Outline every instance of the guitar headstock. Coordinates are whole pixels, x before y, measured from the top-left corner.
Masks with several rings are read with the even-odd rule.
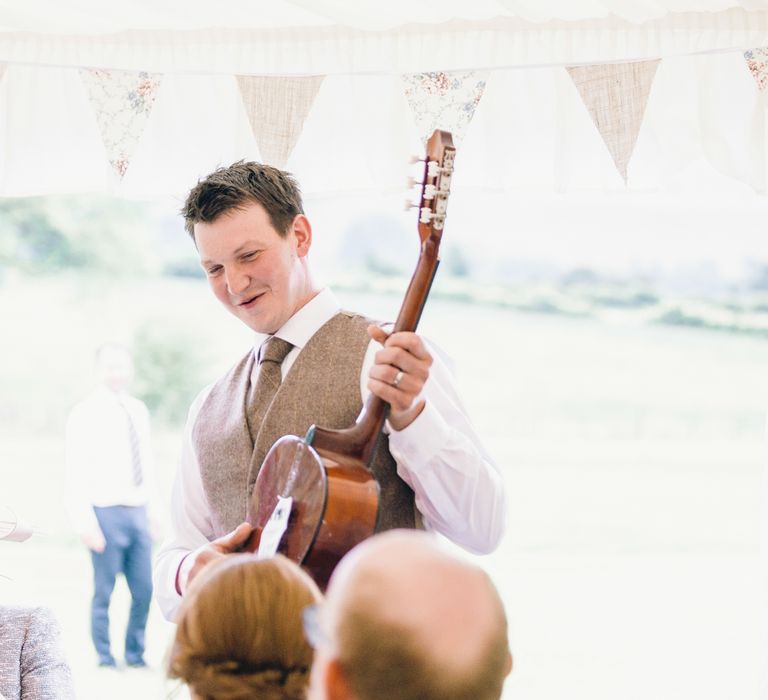
[[[456,150],[453,144],[451,132],[435,130],[427,142],[424,163],[424,172],[421,184],[421,194],[418,206],[419,210],[419,218],[418,229],[422,244],[430,238],[440,240],[445,221],[448,197],[449,197]]]

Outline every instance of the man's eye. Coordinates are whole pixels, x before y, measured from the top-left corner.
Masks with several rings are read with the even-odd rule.
[[[257,255],[257,251],[253,251],[243,255],[242,258],[244,260],[250,260],[256,257]]]
[[[209,276],[212,276],[216,274],[222,270],[221,266],[214,266],[212,267],[207,269],[206,272]]]

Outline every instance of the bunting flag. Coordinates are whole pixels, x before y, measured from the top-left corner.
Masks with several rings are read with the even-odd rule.
[[[246,76],[238,75],[237,80],[252,130],[264,162],[279,168],[284,168],[302,131],[303,126],[325,76],[290,77]]]
[[[451,132],[455,143],[460,144],[486,87],[487,72],[470,71],[468,72],[429,72],[402,75],[406,97],[413,112],[418,131],[424,143],[435,129],[443,129]]]
[[[162,75],[143,72],[129,72],[100,69],[81,69],[80,72],[89,94],[109,160],[119,177],[123,177],[129,165],[131,158],[144,130],[160,84]]]
[[[760,91],[765,91],[768,87],[768,47],[747,50],[744,54],[747,65],[755,80]]]
[[[660,59],[641,62],[570,67],[566,68],[591,116],[619,172],[626,183],[628,166],[642,122],[651,87]]]

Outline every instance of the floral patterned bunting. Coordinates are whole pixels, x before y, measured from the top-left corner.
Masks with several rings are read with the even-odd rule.
[[[567,69],[585,104],[595,125],[604,141],[619,172],[626,183],[628,166],[642,122],[651,87],[660,59],[642,62],[571,67]]]
[[[162,75],[143,72],[129,72],[101,69],[81,69],[80,73],[87,88],[110,162],[120,178],[124,176],[134,151],[141,137],[153,105],[161,81]]]
[[[747,50],[744,54],[747,65],[755,80],[760,91],[765,91],[768,87],[768,47]]]
[[[429,72],[403,75],[406,97],[413,112],[420,137],[425,141],[436,128],[450,131],[456,144],[461,142],[485,89],[487,76],[486,72],[468,71],[470,72]]]
[[[239,75],[237,80],[253,133],[257,141],[263,161],[279,168],[284,168],[303,129],[304,124],[323,80],[324,76],[289,77],[247,76]]]

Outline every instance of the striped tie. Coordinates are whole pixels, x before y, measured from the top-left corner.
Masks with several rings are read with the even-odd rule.
[[[123,410],[126,418],[130,450],[133,481],[134,485],[138,486],[142,484],[143,478],[139,436],[134,424],[133,420],[127,407],[121,400],[119,403]]]

